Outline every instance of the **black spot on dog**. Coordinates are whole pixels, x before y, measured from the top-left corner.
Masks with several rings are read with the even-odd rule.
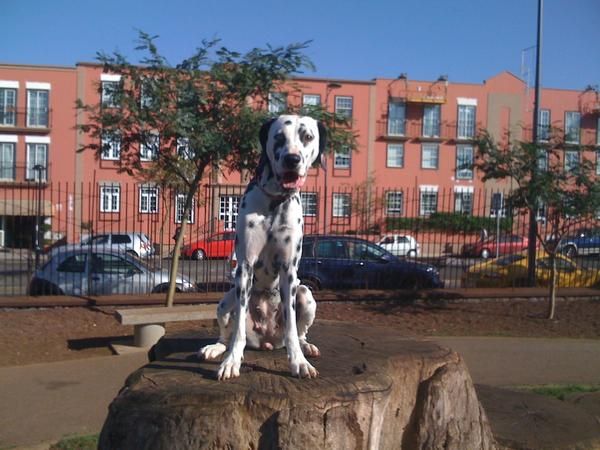
[[[248,223],[248,227],[250,228],[254,228],[255,224],[255,222],[251,220]]]
[[[274,237],[272,232],[270,230],[267,234],[267,240],[268,242],[272,240],[273,238]]]
[[[297,288],[298,287],[294,286],[291,291],[291,293],[294,297],[295,296],[297,292]]]
[[[288,274],[288,282],[291,284],[294,279],[294,276],[290,274],[289,276]]]
[[[301,243],[299,242],[296,247],[296,252],[300,252],[301,248]]]
[[[241,209],[245,209],[246,207],[246,202],[244,199],[241,204]]]
[[[245,307],[246,303],[246,297],[245,295],[241,297],[240,303],[242,307]]]
[[[283,210],[286,211],[289,209],[289,200],[288,200],[283,203]]]
[[[292,262],[294,266],[297,266],[298,260],[298,258],[296,257],[294,257]]]
[[[290,268],[289,264],[286,263],[282,265],[282,267],[284,271],[285,272],[289,272],[289,266]]]
[[[292,121],[291,120],[287,120],[283,123],[286,125],[292,125]]]
[[[301,218],[298,218],[297,221],[298,224],[300,224],[302,220]]]
[[[289,235],[285,237],[284,241],[287,245],[288,244],[291,242],[291,235],[290,237]]]

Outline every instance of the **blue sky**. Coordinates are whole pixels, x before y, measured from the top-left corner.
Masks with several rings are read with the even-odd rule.
[[[378,77],[394,77],[405,71],[411,79],[434,79],[446,73],[450,81],[479,83],[505,69],[520,75],[523,50],[535,45],[537,0],[348,0],[344,1],[318,0],[275,1],[271,0],[101,0],[0,0],[3,19],[0,29],[0,63],[64,65],[93,61],[97,50],[109,52],[118,49],[136,63],[139,55],[133,51],[137,28],[161,36],[157,42],[161,51],[173,65],[190,55],[203,38],[221,37],[223,45],[233,50],[244,51],[269,44],[276,46],[309,40],[313,41],[307,52],[317,70],[306,75],[348,79],[368,80]],[[542,56],[542,84],[546,87],[582,89],[589,84],[600,84],[600,0],[544,0],[544,36]],[[530,50],[525,53],[533,74],[534,51]]]

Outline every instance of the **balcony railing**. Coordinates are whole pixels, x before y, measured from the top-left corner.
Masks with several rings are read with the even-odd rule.
[[[579,128],[579,134],[573,133],[569,136],[562,135],[566,145],[600,146],[600,133],[594,128]],[[538,129],[538,138],[541,143],[548,142],[552,136],[552,132],[549,127],[544,127],[540,126]],[[525,142],[533,142],[533,127],[526,127],[522,129],[521,140]]]
[[[398,141],[415,139],[422,140],[434,140],[471,141],[475,139],[480,124],[478,124],[470,130],[460,124],[443,121],[438,124],[428,124],[424,126],[422,121],[380,120],[377,125],[377,134],[378,138],[388,140],[398,140]]]
[[[44,185],[50,181],[51,167],[50,163],[47,168],[41,171],[34,169],[32,165],[15,164],[11,162],[4,162],[0,161],[0,185],[13,184],[25,185],[32,184],[36,184],[41,181]]]
[[[29,132],[46,132],[51,128],[52,122],[52,110],[47,108],[32,108],[26,109],[12,108],[8,109],[0,109],[0,130],[25,130]]]

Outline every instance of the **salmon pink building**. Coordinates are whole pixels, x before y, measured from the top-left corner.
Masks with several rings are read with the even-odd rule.
[[[414,80],[404,73],[394,79],[353,80],[298,77],[269,98],[269,108],[273,115],[291,106],[320,104],[347,117],[357,137],[356,151],[340,148],[328,155],[326,168],[312,168],[302,194],[307,232],[357,232],[375,226],[383,232],[387,217],[426,217],[438,211],[483,215],[493,214],[493,193],[511,186],[483,181],[471,167],[475,157],[475,136],[485,128],[501,141],[532,139],[533,90],[512,73],[502,72],[479,84],[465,83],[442,76],[432,80]],[[118,75],[103,72],[100,65],[81,63],[72,68],[0,64],[0,246],[29,247],[35,242],[35,228],[42,226],[45,240],[78,241],[83,234],[108,230],[143,231],[155,242],[170,242],[173,229],[182,221],[183,195],[176,192],[163,192],[155,185],[118,172],[119,143],[107,137],[106,150],[98,159],[92,152],[77,152],[90,138],[75,128],[86,122],[75,107],[77,99],[86,104],[111,101],[108,88],[121,80]],[[574,149],[565,151],[565,168],[584,157],[594,160],[599,175],[598,156],[600,152],[600,100],[597,89],[542,89],[538,136],[543,138],[552,125],[564,129],[569,143],[590,145],[584,154]],[[191,234],[203,235],[234,228],[238,202],[250,175],[217,171],[206,174],[191,218]],[[139,149],[145,163],[152,164],[152,146]]]

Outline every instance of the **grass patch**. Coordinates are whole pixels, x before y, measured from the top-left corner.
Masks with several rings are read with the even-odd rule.
[[[99,434],[93,434],[95,435],[77,436],[73,436],[67,437],[56,443],[50,446],[49,450],[96,450],[98,445]]]
[[[600,391],[600,384],[586,385],[588,384],[568,384],[566,385],[538,385],[518,386],[516,389],[530,392],[541,395],[553,397],[559,400],[565,400],[566,397],[572,394],[581,393],[588,393]]]

